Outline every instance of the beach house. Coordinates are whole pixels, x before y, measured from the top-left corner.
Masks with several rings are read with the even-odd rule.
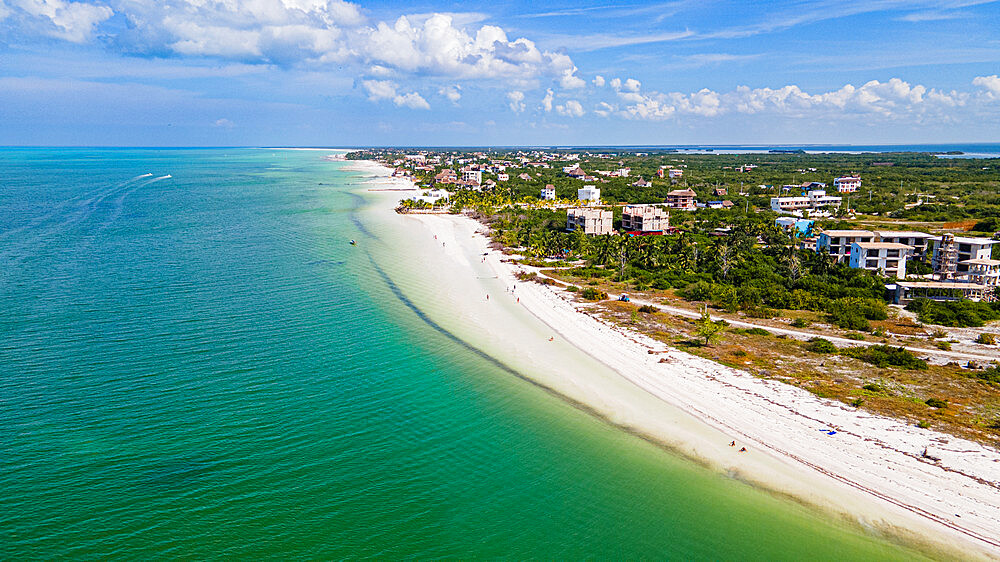
[[[613,231],[613,211],[596,208],[570,208],[567,212],[567,230],[572,231],[579,229],[588,235],[600,235],[611,234]]]
[[[556,197],[556,191],[554,185],[548,184],[543,188],[541,190],[541,200],[554,200]]]
[[[928,241],[936,237],[928,233],[909,231],[874,231],[877,241],[904,244],[910,247],[909,256],[921,258],[925,255]]]
[[[669,229],[669,212],[665,209],[655,205],[644,204],[642,205],[627,205],[623,208],[622,219],[622,229],[626,231],[637,232],[660,232]]]

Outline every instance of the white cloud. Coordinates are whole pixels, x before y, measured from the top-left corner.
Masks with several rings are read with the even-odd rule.
[[[460,85],[452,85],[450,86],[446,86],[439,89],[438,93],[446,98],[454,104],[456,104],[462,97]]]
[[[547,89],[546,94],[542,101],[542,109],[546,112],[551,112],[553,107],[553,103],[554,93],[552,89]]]
[[[390,99],[396,96],[398,86],[393,81],[364,80],[361,84],[368,93],[369,100],[374,101],[385,99]]]
[[[411,92],[402,95],[398,95],[393,98],[393,103],[398,106],[404,106],[413,109],[419,109],[430,110],[430,105],[418,92]]]
[[[990,76],[981,76],[977,77],[972,81],[973,85],[978,86],[987,90],[987,95],[993,98],[1000,98],[1000,76],[995,74]]]
[[[235,127],[235,124],[230,120],[225,118],[221,118],[216,120],[213,124],[214,127],[230,129]]]
[[[662,120],[682,115],[714,117],[730,113],[756,114],[761,113],[775,114],[793,117],[834,117],[871,116],[887,119],[909,118],[919,120],[929,117],[950,118],[949,110],[966,105],[970,99],[969,93],[947,92],[908,83],[896,77],[885,82],[874,80],[857,87],[848,84],[836,90],[817,94],[809,94],[796,85],[788,85],[777,89],[740,86],[731,92],[721,93],[706,89],[687,94],[678,92],[664,93],[657,92],[643,93],[619,82],[617,96],[625,105],[621,110],[605,102],[595,112],[603,116],[614,112],[629,119]],[[973,82],[988,89],[993,83],[988,76]],[[1000,79],[995,85],[1000,89]]]
[[[509,101],[509,106],[512,111],[516,113],[521,113],[526,109],[526,105],[523,101],[525,97],[524,93],[520,91],[512,91],[507,93],[507,98]]]
[[[603,117],[606,117],[617,111],[617,106],[612,105],[606,102],[599,102],[593,112]]]
[[[556,106],[556,111],[561,115],[573,117],[581,117],[585,112],[580,102],[576,100],[568,100],[565,104]]]
[[[0,2],[0,20],[14,13],[11,8],[19,9],[31,24],[40,24],[39,31],[45,35],[76,43],[84,43],[92,37],[95,27],[113,16],[114,12],[110,7],[79,2],[68,2],[64,0],[12,0],[9,7]]]
[[[593,84],[597,87],[601,87],[605,86],[605,79],[602,75],[597,75],[593,80]]]

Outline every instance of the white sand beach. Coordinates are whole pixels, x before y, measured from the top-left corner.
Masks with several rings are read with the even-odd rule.
[[[491,249],[479,223],[462,215],[419,214],[397,215],[392,209],[402,194],[379,189],[403,189],[409,182],[388,177],[389,169],[373,163],[352,163],[353,168],[373,176],[368,188],[379,203],[370,212],[380,228],[393,231],[393,245],[373,248],[399,256],[390,275],[403,293],[421,308],[433,321],[537,383],[610,422],[736,478],[841,517],[879,534],[917,545],[935,555],[966,558],[1000,558],[1000,452],[989,447],[858,410],[838,402],[824,400],[793,386],[755,378],[751,374],[679,351],[641,335],[598,321],[560,289],[517,281],[514,274],[525,268],[505,262],[506,256]],[[925,447],[939,462],[921,457]]]

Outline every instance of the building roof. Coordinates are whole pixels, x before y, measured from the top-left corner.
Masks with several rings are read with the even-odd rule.
[[[916,282],[908,282],[900,281],[896,284],[905,288],[951,289],[985,289],[985,285],[965,282],[950,282],[938,281]]]
[[[910,246],[904,244],[889,242],[855,242],[851,245],[857,246],[862,249],[911,249]]]
[[[826,230],[820,233],[822,235],[826,235],[829,237],[846,237],[869,236],[874,236],[874,233],[870,231],[860,230]]]
[[[968,237],[964,237],[954,236],[954,242],[958,244],[962,244],[979,245],[983,246],[987,245],[991,245],[1000,243],[1000,241],[997,241],[985,238]]]
[[[666,195],[671,196],[694,196],[697,194],[693,190],[689,189],[685,189],[683,190],[675,190],[671,191]]]
[[[874,231],[875,234],[883,238],[888,237],[924,238],[934,238],[934,236],[928,233],[912,231],[889,231],[883,230],[881,231]]]
[[[970,259],[958,262],[961,264],[975,265],[996,266],[1000,265],[1000,260],[984,259]]]

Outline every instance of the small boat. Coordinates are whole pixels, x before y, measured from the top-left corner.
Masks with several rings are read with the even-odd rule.
[[[353,238],[351,241],[350,239],[350,244],[352,245],[356,245],[356,242]]]

